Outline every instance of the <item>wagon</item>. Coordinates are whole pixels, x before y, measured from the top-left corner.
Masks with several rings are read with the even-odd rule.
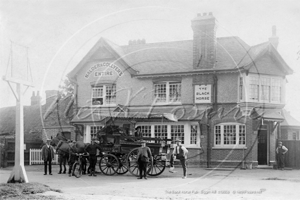
[[[137,162],[137,157],[138,149],[141,145],[141,140],[147,141],[146,144],[150,149],[153,157],[153,163],[149,162],[147,169],[147,174],[150,176],[156,176],[162,174],[165,169],[166,165],[166,159],[170,149],[170,144],[171,139],[164,138],[142,137],[138,137],[128,136],[120,132],[116,127],[114,131],[104,131],[109,129],[107,127],[100,130],[97,134],[103,154],[100,159],[99,163],[99,167],[101,172],[106,175],[113,175],[117,174],[121,175],[127,173],[128,171],[133,175],[138,177],[139,173]]]

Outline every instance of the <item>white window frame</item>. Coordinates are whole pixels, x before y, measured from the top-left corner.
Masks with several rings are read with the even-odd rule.
[[[247,139],[246,138],[246,126],[245,124],[237,123],[219,123],[221,124],[216,124],[214,127],[214,148],[246,148]],[[235,144],[224,144],[224,127],[227,126],[235,126]],[[240,129],[241,125],[243,127],[244,133],[245,144],[240,144]],[[217,138],[216,134],[220,134],[220,140],[217,140]],[[217,145],[217,141],[220,141],[219,145],[218,143]],[[218,133],[217,131],[218,129]]]
[[[183,126],[184,132],[181,138],[181,140],[183,136],[183,145],[188,148],[199,148],[200,146],[200,129],[199,124],[195,122],[183,123],[175,123],[169,122],[171,123],[166,123],[160,124],[162,123],[146,122],[142,122],[144,123],[140,123],[136,124],[136,128],[137,126],[144,127],[151,127],[151,137],[156,137],[154,136],[158,134],[155,134],[155,126],[166,126],[167,130],[167,138],[170,139],[176,139],[176,137],[173,133],[172,135],[172,126]],[[192,129],[191,131],[191,126],[195,126],[197,129],[196,140],[196,144],[191,144],[191,135]],[[172,142],[168,142],[168,144],[175,144],[175,142],[173,140]],[[143,133],[142,129],[141,132]],[[147,137],[149,136],[144,135]]]
[[[182,89],[182,85],[180,81],[163,81],[159,82],[155,82],[153,86],[154,87],[154,91],[153,95],[155,100],[156,100],[155,104],[166,104],[170,103],[179,104],[181,103],[182,92],[181,87]],[[166,97],[164,101],[161,101],[158,97],[157,99],[157,95],[156,86],[159,85],[165,85],[166,89],[165,94]],[[174,99],[170,99],[172,98],[170,93],[173,85],[177,85],[178,88],[179,86],[179,93],[175,100]]]
[[[91,105],[94,106],[101,106],[99,107],[108,106],[116,106],[116,85],[114,84],[102,84],[104,85],[94,86],[92,88],[91,101]],[[110,102],[110,103],[106,101],[107,99],[108,86],[109,87],[114,87],[115,99],[115,101],[114,102]],[[96,89],[102,89],[102,96],[94,96],[94,90],[98,90]],[[93,103],[94,101],[92,100],[97,98],[102,99],[102,104],[95,104]]]
[[[96,133],[104,127],[103,125],[90,125],[89,128],[89,132],[90,140],[95,139],[93,138],[97,139],[97,137]]]
[[[246,78],[247,82],[246,84],[245,95],[245,99],[249,101],[250,102],[271,103],[284,103],[284,91],[283,93],[284,85],[284,79],[281,77],[262,75],[253,74],[249,74]]]

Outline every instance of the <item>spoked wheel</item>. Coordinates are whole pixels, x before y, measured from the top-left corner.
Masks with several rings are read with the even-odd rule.
[[[117,157],[111,154],[109,154],[102,156],[99,163],[99,167],[102,173],[106,175],[114,175],[117,171],[119,167],[119,162]]]
[[[159,155],[154,155],[153,158],[153,163],[151,169],[147,171],[148,175],[151,176],[157,176],[161,174],[165,170],[166,164],[164,160],[161,159],[163,158]]]
[[[122,175],[128,172],[127,162],[126,161],[127,156],[125,153],[123,156],[122,154],[119,158],[119,167],[117,171],[117,175],[118,174]]]
[[[73,170],[74,176],[78,178],[81,177],[82,173],[82,171],[81,167],[79,163],[74,163],[73,168]]]
[[[139,176],[139,170],[137,160],[138,148],[135,148],[131,150],[128,154],[126,159],[128,170],[131,174],[135,176]]]

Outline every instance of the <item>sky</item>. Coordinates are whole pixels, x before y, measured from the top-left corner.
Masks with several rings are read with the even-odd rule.
[[[271,35],[271,27],[276,24],[279,41],[278,51],[289,66],[294,70],[294,74],[287,77],[286,102],[286,110],[290,111],[293,116],[300,121],[300,91],[299,87],[300,83],[300,2],[296,0],[224,0],[220,1],[212,0],[92,0],[25,0],[19,1],[9,0],[1,0],[0,5],[0,76],[2,77],[11,73],[20,78],[33,79],[34,87],[29,89],[24,93],[25,105],[29,105],[31,96],[33,91],[39,91],[43,95],[45,90],[56,90],[68,72],[72,70],[91,48],[99,38],[104,37],[119,45],[127,45],[129,40],[138,39],[145,39],[147,43],[168,41],[187,40],[192,39],[191,20],[199,13],[205,13],[212,12],[217,21],[217,37],[238,36],[248,44],[253,45],[266,42]],[[0,80],[0,107],[14,106],[16,102],[15,98],[8,84]]]

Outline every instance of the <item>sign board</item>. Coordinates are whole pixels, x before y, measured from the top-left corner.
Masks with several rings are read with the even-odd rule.
[[[88,79],[90,75],[94,73],[95,78],[96,77],[105,76],[110,76],[114,75],[112,74],[113,70],[120,78],[123,74],[123,72],[121,68],[113,63],[105,62],[101,62],[103,63],[98,63],[90,67],[86,72],[84,76],[84,77]]]
[[[195,85],[195,97],[194,102],[197,103],[211,103],[211,85]]]

